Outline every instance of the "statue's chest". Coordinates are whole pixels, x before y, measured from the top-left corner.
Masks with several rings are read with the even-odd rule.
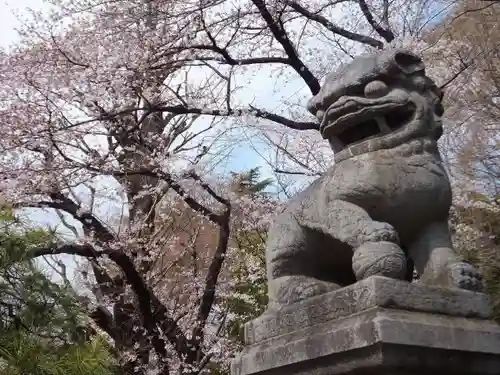
[[[349,177],[339,184],[339,193],[348,200],[364,208],[373,219],[388,222],[396,226],[401,222],[405,227],[412,226],[420,226],[440,216],[445,216],[448,212],[451,201],[451,190],[448,177],[442,163],[431,155],[427,154],[421,154],[406,158],[397,158],[359,165],[357,170],[351,169]]]
[[[421,199],[438,199],[442,194],[447,195],[450,189],[449,179],[442,163],[429,157],[422,156],[409,159],[396,159],[389,163],[385,163],[376,164],[369,170],[367,178],[372,181],[374,190],[378,190],[389,200],[395,200],[395,203],[403,205],[411,204],[417,197]]]

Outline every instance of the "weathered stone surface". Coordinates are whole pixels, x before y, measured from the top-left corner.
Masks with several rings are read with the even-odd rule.
[[[500,327],[488,319],[490,313],[488,296],[476,292],[482,289],[482,276],[473,266],[462,261],[453,248],[447,221],[452,198],[450,184],[436,143],[442,133],[442,92],[426,74],[421,59],[410,52],[402,50],[384,50],[380,54],[360,57],[328,76],[320,91],[309,103],[308,108],[321,122],[320,129],[322,136],[329,141],[335,153],[336,164],[301,193],[289,200],[269,228],[266,252],[269,299],[268,311],[245,327],[246,348],[232,364],[232,375],[331,375],[335,374],[368,375],[424,375],[437,373],[459,375],[500,375]],[[396,279],[410,280],[414,266],[422,283],[414,284]]]
[[[478,291],[482,289],[482,278],[477,269],[461,260],[453,248],[447,222],[452,197],[450,183],[437,146],[437,141],[442,134],[442,92],[426,74],[422,60],[410,51],[389,49],[375,55],[361,56],[328,76],[319,93],[310,100],[308,108],[321,121],[320,130],[324,138],[329,140],[335,152],[335,164],[321,177],[287,203],[270,227],[266,250],[268,285],[270,308],[278,308],[349,285],[372,275],[388,276],[400,279],[411,276],[413,264],[425,284]],[[412,268],[405,263],[411,260]]]
[[[435,300],[437,292],[429,289],[426,296],[404,298],[400,288],[394,296],[395,304],[403,310],[375,306],[378,299],[382,304],[390,305],[387,293],[390,289],[381,278],[371,278],[370,283],[386,287],[383,295],[363,294],[369,300],[364,311],[355,312],[359,305],[352,310],[352,315],[305,326],[300,326],[295,330],[285,329],[282,334],[249,346],[232,363],[232,375],[271,374],[301,375],[366,374],[422,374],[487,375],[500,374],[500,327],[488,320],[462,317],[474,311],[477,317],[486,315],[483,296],[469,292],[451,292]],[[467,295],[479,303],[479,312],[466,300]],[[452,316],[424,312],[442,310],[456,314]],[[333,302],[332,310],[339,312],[344,308],[338,310]],[[410,311],[420,307],[422,311]],[[409,288],[408,292],[419,291]],[[282,322],[285,326],[291,322]]]
[[[488,319],[491,312],[489,304],[490,300],[487,295],[459,289],[447,289],[406,282],[378,276],[372,276],[353,285],[302,301],[277,310],[268,310],[265,314],[246,324],[245,329],[245,340],[247,344],[254,344],[275,337],[291,333],[313,325],[318,325],[378,307],[397,309],[401,310],[439,314],[450,316],[483,319]]]

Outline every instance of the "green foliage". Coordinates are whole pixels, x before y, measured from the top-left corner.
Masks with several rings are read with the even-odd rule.
[[[264,312],[268,302],[267,291],[267,280],[265,271],[266,267],[265,262],[265,246],[267,234],[259,231],[247,232],[241,231],[234,236],[238,251],[239,257],[233,266],[232,271],[232,276],[235,284],[233,296],[227,299],[229,312],[233,314],[234,318],[229,322],[228,334],[231,338],[243,343],[243,333],[244,323],[255,318]]]
[[[273,180],[269,178],[261,180],[261,176],[260,167],[256,167],[251,169],[246,172],[240,173],[236,173],[232,172],[233,185],[238,193],[251,196],[256,194],[263,195],[266,188],[273,184]]]
[[[244,323],[255,318],[264,312],[268,302],[265,255],[265,245],[267,237],[266,231],[258,230],[249,231],[239,227],[233,233],[233,244],[236,248],[237,257],[231,266],[231,276],[234,283],[234,294],[226,300],[228,309],[232,317],[228,324],[227,333],[230,338],[242,344]],[[251,197],[267,195],[264,190],[273,183],[272,179],[261,179],[260,167],[256,167],[239,174],[233,173],[233,184],[237,193]]]
[[[92,338],[89,342],[83,345],[65,345],[55,348],[51,347],[38,338],[21,331],[10,331],[10,336],[1,336],[0,345],[0,366],[2,375],[21,375],[25,374],[36,375],[106,375],[111,374],[109,365],[111,360],[106,344],[101,337]]]
[[[97,336],[90,337],[84,317],[81,313],[76,294],[69,286],[57,284],[49,279],[29,256],[32,248],[50,245],[55,240],[49,232],[37,229],[26,229],[9,210],[0,211],[0,374],[15,375],[27,374],[34,375],[111,374],[111,357],[103,339]]]

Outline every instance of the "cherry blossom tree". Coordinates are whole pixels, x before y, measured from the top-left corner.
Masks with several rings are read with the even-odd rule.
[[[275,173],[289,177],[319,175],[333,162],[330,151],[318,134],[318,121],[303,110],[305,99],[318,92],[322,76],[362,52],[379,50],[392,45],[409,45],[421,52],[446,53],[449,42],[441,38],[431,43],[420,40],[435,20],[455,6],[455,0],[333,0],[305,2],[286,0],[200,0],[178,1],[150,0],[50,0],[47,12],[30,14],[21,31],[21,43],[0,55],[0,126],[1,132],[0,201],[17,209],[36,209],[52,211],[74,236],[34,250],[31,256],[74,255],[87,260],[82,266],[81,280],[93,293],[81,300],[96,323],[110,338],[121,357],[124,371],[141,374],[151,371],[162,374],[180,371],[198,375],[211,362],[230,359],[233,346],[221,335],[230,319],[222,301],[234,291],[234,283],[223,274],[225,259],[239,259],[236,234],[262,232],[277,203],[271,199],[232,193],[218,165],[236,149],[238,141],[254,146]],[[438,60],[432,67],[445,84],[462,68]],[[204,262],[185,263],[201,252],[192,250],[203,248]],[[182,232],[173,223],[189,224],[190,229]],[[258,276],[258,268],[244,271]],[[279,179],[280,186],[290,181]]]
[[[214,305],[217,283],[228,245],[232,203],[200,176],[210,166],[200,161],[216,144],[222,130],[215,129],[216,120],[208,119],[201,126],[194,123],[201,113],[185,114],[174,109],[167,116],[154,109],[165,82],[178,67],[172,60],[162,68],[154,67],[162,60],[152,56],[159,50],[148,42],[171,44],[163,30],[169,25],[158,25],[161,15],[155,13],[156,4],[125,2],[116,4],[62,3],[45,19],[36,17],[24,30],[22,43],[1,58],[2,129],[6,135],[2,141],[2,197],[16,208],[39,208],[55,210],[78,236],[74,241],[55,243],[51,246],[33,250],[32,257],[59,254],[77,255],[90,260],[93,299],[82,299],[95,323],[112,339],[126,371],[138,374],[152,369],[163,374],[179,369],[193,374],[201,371],[212,355],[203,338]],[[173,197],[179,197],[192,212],[204,217],[212,226],[217,239],[213,256],[205,272],[190,281],[198,287],[181,309],[174,310],[159,289],[154,287],[155,260],[162,257],[161,251],[169,250],[168,241],[156,242],[158,228],[168,219],[157,212],[159,202],[175,204]],[[113,226],[106,216],[119,217],[118,224]],[[71,23],[66,28],[60,25],[66,21]]]

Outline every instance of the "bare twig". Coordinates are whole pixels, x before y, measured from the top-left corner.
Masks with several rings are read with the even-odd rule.
[[[176,115],[183,114],[192,114],[227,117],[232,116],[240,116],[246,113],[248,113],[258,118],[266,119],[296,130],[315,130],[319,129],[319,124],[315,122],[298,122],[276,114],[251,106],[250,109],[241,108],[237,109],[233,109],[229,111],[224,110],[194,107],[182,105],[176,105],[170,106],[162,105],[158,105],[153,107],[143,107],[129,108],[114,112],[109,112],[100,116],[95,117],[91,119],[75,123],[65,127],[63,130],[68,130],[72,128],[84,125],[98,121],[106,121],[114,118],[120,116],[143,110],[149,110],[159,112],[169,112]]]

